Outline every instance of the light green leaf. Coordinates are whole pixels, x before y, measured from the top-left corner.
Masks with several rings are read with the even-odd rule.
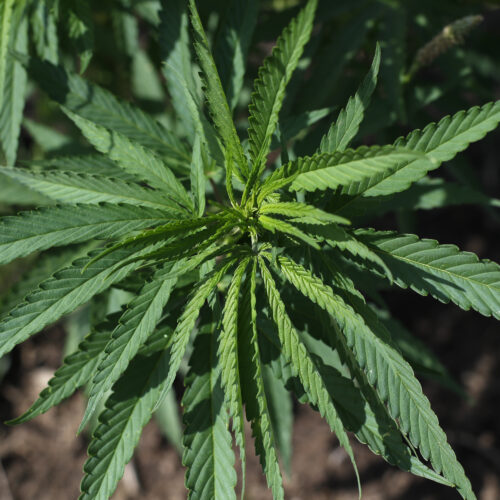
[[[76,260],[73,265],[54,274],[54,276],[43,282],[37,290],[33,292],[26,298],[26,302],[21,304],[6,317],[0,321],[0,357],[8,352],[16,345],[78,307],[125,277],[137,267],[138,263],[133,263],[126,266],[121,266],[123,260],[138,253],[132,249],[121,249],[82,270],[92,257],[92,252],[88,257]]]
[[[363,213],[370,209],[371,202],[362,198],[385,196],[406,190],[413,183],[425,176],[428,172],[437,168],[444,162],[449,160],[468,147],[470,143],[480,140],[489,132],[495,129],[500,121],[500,101],[489,103],[481,107],[475,107],[444,118],[438,123],[431,123],[422,130],[415,130],[406,137],[398,139],[394,144],[397,148],[402,148],[416,152],[420,152],[422,156],[403,161],[395,168],[361,180],[342,189],[340,194],[344,195],[336,204],[338,210],[347,214],[352,213]]]
[[[88,451],[89,457],[84,466],[85,475],[82,481],[80,500],[108,500],[114,491],[119,480],[123,474],[125,466],[132,457],[133,451],[139,440],[143,428],[150,419],[154,408],[160,399],[169,365],[169,354],[165,351],[148,357],[138,356],[131,364],[123,376],[116,384],[111,395],[107,401],[104,410],[99,417],[99,422],[94,432]]]
[[[314,248],[318,250],[320,249],[319,245],[317,244],[315,240],[300,229],[293,225],[279,219],[276,219],[262,214],[259,218],[259,223],[264,229],[269,231],[274,234],[276,231],[281,232],[296,238],[303,241]]]
[[[162,433],[170,444],[174,446],[180,456],[182,453],[182,444],[183,428],[179,412],[179,405],[174,387],[171,388],[154,413],[155,420]]]
[[[337,151],[344,151],[356,136],[359,130],[359,126],[363,120],[365,111],[368,107],[373,93],[376,87],[381,55],[378,43],[376,49],[371,68],[364,80],[361,86],[354,96],[350,98],[345,109],[342,109],[335,123],[331,126],[327,134],[322,138],[319,150],[320,153],[333,153]]]
[[[259,214],[273,214],[282,215],[289,218],[294,218],[296,222],[301,222],[299,219],[309,218],[319,224],[344,224],[348,225],[351,223],[346,219],[324,211],[306,203],[294,202],[279,202],[277,203],[268,203],[261,206],[259,210]]]
[[[54,64],[58,64],[59,56],[59,43],[57,31],[58,14],[58,10],[54,0],[38,0],[34,5],[34,7],[31,18],[31,25],[34,44],[38,55],[40,58]]]
[[[122,135],[161,155],[168,167],[175,169],[182,172],[186,172],[190,161],[190,156],[180,140],[151,117],[139,109],[126,102],[120,101],[111,93],[104,89],[83,79],[74,73],[68,72],[63,68],[35,58],[27,58],[16,55],[27,68],[29,74],[52,99],[79,116],[92,122]]]
[[[221,385],[220,374],[220,367],[217,362],[217,353],[215,323],[208,333],[200,333],[196,336],[193,352],[190,359],[190,370],[185,380],[186,388],[182,401],[185,427],[183,440],[184,452],[182,461],[186,468],[186,486],[189,490],[189,500],[236,500],[235,488],[237,480],[236,472],[234,467],[235,459],[232,447],[232,438],[228,428],[229,424],[227,409],[224,403],[224,392]]]
[[[161,209],[172,217],[183,217],[186,213],[177,205],[155,191],[121,180],[98,175],[90,175],[67,172],[50,171],[36,173],[26,169],[0,167],[0,173],[18,181],[30,188],[54,200],[68,204],[73,204],[123,203]]]
[[[250,188],[262,172],[273,134],[277,125],[279,113],[285,94],[285,89],[298,63],[312,30],[317,0],[309,0],[306,6],[284,31],[277,41],[272,53],[264,62],[259,71],[258,77],[254,85],[254,90],[249,107],[249,135],[250,157],[252,161]]]
[[[449,444],[441,427],[411,368],[394,347],[389,333],[375,320],[368,317],[369,325],[363,320],[368,318],[363,313],[363,318],[353,311],[339,295],[334,294],[333,290],[305,268],[284,257],[278,257],[280,269],[288,280],[303,294],[331,315],[338,324],[347,341],[348,347],[354,352],[357,362],[365,371],[370,385],[376,384],[379,396],[387,405],[392,418],[398,419],[403,433],[407,434],[413,445],[418,447],[423,458],[430,461],[434,469],[455,485],[462,496],[467,499],[475,499],[470,483]],[[372,312],[358,299],[356,306],[357,311]]]
[[[119,133],[105,128],[65,110],[66,113],[80,129],[90,143],[100,152],[108,156],[127,172],[145,180],[161,190],[174,201],[184,205],[187,209],[192,209],[192,201],[181,183],[166,164],[153,152],[130,140],[125,136]]]
[[[46,208],[31,212],[24,212],[15,216],[7,216],[0,219],[0,263],[5,264],[19,257],[25,256],[37,251],[53,247],[82,242],[92,239],[114,239],[128,234],[133,231],[157,225],[167,220],[164,213],[156,210],[126,205],[102,205],[96,206],[86,205],[68,206]]]
[[[228,155],[234,159],[238,171],[245,177],[248,175],[248,164],[233,122],[231,111],[228,105],[208,43],[204,29],[198,14],[194,0],[189,0],[189,5],[191,17],[191,21],[194,31],[194,46],[202,71],[202,77],[204,84],[204,93],[211,116],[221,141],[224,145]]]
[[[24,103],[27,78],[25,69],[9,54],[4,52],[7,46],[3,47],[5,42],[10,47],[19,52],[26,52],[28,48],[27,25],[23,2],[19,2],[14,8],[11,19],[9,19],[13,1],[6,0],[0,8],[0,144],[9,165],[14,165],[16,160]],[[8,30],[10,25],[12,29]]]
[[[461,251],[454,245],[440,245],[436,240],[420,239],[414,235],[399,234],[391,231],[383,232],[368,230],[359,230],[355,233],[357,238],[369,245],[381,257],[392,272],[396,283],[404,288],[409,287],[423,296],[429,294],[442,302],[452,301],[464,310],[474,309],[484,315],[500,319],[500,266],[488,260],[479,260],[475,254]]]
[[[358,480],[358,487],[361,492],[358,473],[349,439],[337,412],[324,381],[314,361],[300,338],[289,317],[273,278],[261,257],[259,257],[260,268],[273,318],[277,327],[283,354],[294,367],[301,382],[305,389],[312,404],[317,406],[321,414],[326,420],[348,454],[355,470]]]

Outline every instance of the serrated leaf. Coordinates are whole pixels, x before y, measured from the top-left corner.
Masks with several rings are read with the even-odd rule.
[[[221,370],[221,381],[225,394],[225,399],[232,421],[232,426],[240,452],[242,467],[242,493],[244,495],[246,471],[246,453],[244,427],[243,404],[242,400],[238,350],[238,333],[239,297],[242,280],[250,261],[248,257],[240,263],[235,271],[227,294],[222,316],[222,327],[219,334],[218,360]]]
[[[276,203],[268,203],[261,206],[258,213],[265,214],[267,213],[281,215],[289,218],[293,218],[295,222],[300,222],[300,219],[309,218],[314,220],[319,224],[342,224],[349,225],[350,223],[347,219],[324,211],[311,205],[305,203],[295,202],[280,202]]]
[[[286,234],[303,241],[317,250],[321,249],[315,240],[300,229],[293,225],[285,221],[264,215],[259,215],[259,223],[264,229],[269,231],[274,234],[277,231]]]
[[[230,109],[234,110],[237,104],[243,84],[247,57],[250,44],[257,20],[259,5],[259,0],[232,0],[228,6],[215,49],[215,59],[221,81]]]
[[[190,173],[190,177],[191,191],[194,199],[196,212],[200,217],[204,215],[206,201],[205,200],[206,182],[204,170],[204,164],[201,149],[201,142],[199,137],[197,137],[194,142]]]
[[[34,5],[31,18],[32,35],[36,51],[40,58],[54,64],[58,64],[59,56],[59,42],[57,30],[58,10],[54,0],[38,0]]]
[[[125,277],[139,265],[135,263],[124,266],[120,266],[123,260],[138,252],[131,249],[121,249],[82,270],[92,257],[92,252],[88,257],[76,260],[73,265],[54,274],[54,276],[43,282],[38,289],[26,297],[26,302],[19,305],[6,317],[0,321],[0,357],[8,352],[19,343],[25,340],[59,318],[75,309]]]
[[[221,141],[224,144],[227,154],[234,159],[238,171],[245,177],[248,175],[248,164],[233,122],[231,111],[227,102],[212,55],[210,50],[205,32],[197,11],[196,5],[194,0],[189,0],[189,5],[191,21],[194,31],[194,46],[202,71],[202,77],[204,84],[204,93],[210,114]]]
[[[123,474],[125,466],[129,461],[138,442],[143,428],[150,419],[155,406],[161,398],[170,358],[167,350],[148,357],[140,356],[136,357],[120,380],[115,385],[102,413],[88,449],[89,457],[84,466],[85,475],[82,481],[80,500],[108,500],[114,491],[119,480]]]
[[[0,8],[0,143],[8,164],[14,166],[16,159],[23,111],[27,77],[25,69],[9,54],[4,52],[7,46],[19,52],[26,52],[28,48],[27,23],[23,1],[14,6],[11,19],[8,19],[11,15],[10,10],[15,2],[6,0]],[[4,47],[4,43],[9,44]]]
[[[500,319],[500,266],[488,260],[481,260],[473,253],[460,251],[455,245],[440,245],[436,240],[420,239],[414,235],[407,235],[389,231],[383,232],[368,230],[357,230],[355,235],[378,253],[392,272],[396,283],[404,288],[409,287],[422,295],[429,294],[442,302],[452,301],[464,310],[474,309],[484,315]]]
[[[232,438],[228,428],[229,421],[224,401],[224,394],[220,379],[220,368],[217,362],[216,350],[217,352],[215,324],[209,333],[199,333],[196,337],[190,361],[190,370],[185,380],[186,388],[182,401],[185,427],[183,440],[184,450],[182,461],[186,468],[186,477],[185,484],[189,491],[189,500],[236,500],[235,489],[237,478],[234,466],[235,459],[232,447]]]
[[[110,338],[112,327],[108,322],[95,328],[79,345],[77,351],[64,358],[62,366],[56,371],[48,383],[48,387],[43,390],[33,405],[21,416],[8,422],[9,425],[15,425],[23,423],[47,411],[71,395],[79,388],[90,381],[96,369],[104,355],[104,350]]]
[[[35,58],[17,57],[26,66],[29,74],[35,81],[52,99],[79,116],[107,129],[114,131],[140,144],[145,148],[151,149],[161,155],[168,167],[175,169],[182,172],[186,172],[190,157],[181,141],[150,116],[127,102],[120,101],[111,93],[98,86],[83,79],[79,76],[51,63]]]
[[[284,499],[284,494],[273,426],[274,421],[269,406],[265,385],[262,365],[258,342],[256,317],[257,317],[255,288],[256,290],[256,262],[254,259],[250,274],[246,279],[239,305],[238,330],[238,352],[242,400],[245,405],[247,418],[251,423],[255,444],[256,453],[260,456],[260,461],[273,495],[273,499]]]
[[[126,369],[128,365],[157,326],[165,306],[176,283],[176,279],[163,279],[171,271],[173,267],[169,265],[156,271],[150,281],[144,285],[135,298],[128,304],[127,308],[119,320],[105,349],[105,353],[94,374],[90,388],[88,405],[81,423],[81,429],[85,426],[96,408],[100,399],[108,392]],[[181,260],[174,268],[182,267]]]
[[[480,140],[489,132],[495,129],[500,121],[500,101],[489,103],[481,107],[475,107],[444,118],[438,123],[431,123],[422,130],[415,130],[404,138],[400,138],[394,143],[395,147],[422,153],[420,158],[409,159],[400,163],[396,168],[362,180],[345,187],[339,194],[343,196],[334,204],[340,213],[364,213],[369,210],[372,203],[371,197],[385,196],[406,190],[413,183],[425,176],[428,172],[437,168],[444,162],[452,159],[458,153],[467,148],[470,143]]]
[[[252,162],[251,172],[255,181],[262,171],[274,131],[278,121],[278,117],[285,94],[285,89],[299,61],[305,45],[309,39],[312,29],[317,2],[316,0],[309,0],[306,6],[284,31],[277,41],[272,53],[264,62],[259,71],[258,77],[254,85],[254,90],[249,107],[249,149]]]
[[[160,224],[168,220],[163,212],[151,209],[124,205],[101,205],[97,206],[87,205],[51,207],[31,212],[23,212],[16,216],[7,216],[0,219],[0,263],[5,264],[19,257],[25,256],[37,251],[53,247],[86,241],[92,239],[112,239],[126,235],[131,232]]]
[[[362,318],[347,305],[341,297],[305,268],[284,257],[279,257],[278,261],[280,269],[288,280],[303,294],[331,315],[338,324],[347,341],[347,345],[354,353],[358,364],[364,369],[370,385],[377,384],[377,391],[382,401],[387,402],[391,417],[399,419],[402,432],[408,436],[413,445],[418,447],[424,459],[430,460],[434,469],[455,485],[462,496],[467,499],[475,499],[470,483],[450,446],[442,429],[410,366],[393,346],[389,333],[377,321],[372,319],[369,325],[365,323],[366,315]],[[358,300],[356,306],[356,310],[369,314],[365,305]]]
[[[350,443],[342,422],[339,417],[327,389],[324,381],[308,351],[300,339],[288,315],[273,278],[261,257],[259,257],[260,268],[273,318],[277,327],[283,354],[294,367],[301,382],[305,389],[312,404],[317,406],[321,414],[326,420],[349,456],[358,478],[358,487],[361,492],[358,473]]]
[[[356,136],[359,130],[359,126],[363,120],[365,111],[368,107],[373,93],[376,87],[381,55],[378,43],[370,70],[359,89],[354,96],[350,98],[345,108],[340,111],[336,122],[330,128],[327,134],[322,138],[319,150],[320,153],[332,153],[338,151],[344,151]]]
[[[192,211],[192,202],[182,184],[164,162],[151,151],[123,135],[117,132],[109,130],[66,110],[64,111],[80,129],[88,141],[100,152],[108,156],[127,172],[145,180],[153,186],[158,188],[171,198],[171,201],[181,204],[188,209]]]
[[[119,179],[115,179],[99,175],[89,175],[62,171],[36,172],[25,169],[0,167],[0,173],[18,181],[30,188],[53,200],[69,204],[96,204],[103,203],[136,205],[164,210],[166,217],[169,213],[172,217],[182,217],[186,214],[180,207],[155,191]]]

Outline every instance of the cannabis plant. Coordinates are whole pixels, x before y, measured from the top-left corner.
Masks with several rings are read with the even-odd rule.
[[[246,444],[245,419],[251,424],[255,448],[274,499],[284,498],[279,456],[288,457],[282,431],[289,410],[288,391],[321,413],[356,468],[349,433],[398,468],[454,488],[465,500],[476,497],[413,371],[425,357],[425,348],[396,327],[376,290],[391,284],[500,319],[500,266],[454,247],[408,234],[357,227],[378,214],[406,204],[402,192],[495,128],[500,120],[500,101],[469,109],[415,131],[389,145],[348,148],[355,139],[374,90],[382,55],[377,46],[369,73],[310,156],[293,158],[287,150],[287,128],[279,116],[289,83],[313,29],[317,0],[310,0],[287,27],[260,68],[250,100],[247,139],[232,119],[242,89],[243,65],[256,14],[253,2],[239,2],[223,45],[226,54],[216,64],[194,0],[163,3],[159,42],[166,48],[164,71],[184,132],[178,135],[139,109],[60,66],[18,53],[14,56],[36,82],[53,98],[100,154],[67,157],[20,167],[3,167],[1,173],[58,203],[4,218],[0,227],[0,262],[4,263],[55,247],[66,247],[71,264],[58,270],[2,317],[0,324],[0,355],[91,300],[97,307],[92,330],[57,371],[30,410],[10,423],[22,423],[48,410],[86,384],[89,398],[81,429],[105,400],[90,444],[81,487],[81,499],[108,499],[112,494],[148,420],[170,389],[186,357],[189,361],[182,404],[184,413],[183,459],[190,498],[234,499],[237,479],[231,435],[239,447],[244,490]],[[133,297],[121,311],[108,314],[99,307],[111,289],[127,290]],[[198,68],[191,70],[188,11]],[[282,149],[278,159],[269,158],[270,149]],[[199,69],[204,100],[199,99]]]

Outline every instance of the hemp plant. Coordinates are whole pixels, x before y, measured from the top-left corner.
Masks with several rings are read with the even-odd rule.
[[[393,465],[411,473],[454,488],[465,499],[475,499],[470,483],[413,371],[427,351],[410,336],[402,337],[376,297],[379,284],[394,285],[500,319],[500,266],[457,248],[408,234],[357,227],[355,223],[399,206],[405,190],[492,130],[500,120],[500,101],[460,112],[385,145],[351,148],[376,85],[382,53],[377,46],[369,73],[310,156],[288,159],[279,116],[289,83],[313,30],[317,0],[310,0],[284,31],[260,68],[250,100],[247,141],[241,139],[232,117],[242,85],[242,54],[234,36],[220,75],[194,1],[184,2],[163,2],[159,42],[170,47],[164,70],[182,122],[193,131],[192,145],[144,112],[81,77],[47,61],[16,54],[32,78],[47,91],[101,155],[85,163],[87,171],[78,170],[79,156],[64,157],[57,168],[3,167],[0,172],[59,203],[2,218],[0,228],[0,264],[55,247],[67,247],[76,260],[39,284],[0,321],[0,356],[88,301],[98,304],[113,287],[134,294],[122,312],[100,315],[76,351],[66,358],[32,407],[10,424],[22,423],[48,410],[87,384],[89,399],[81,429],[105,400],[89,446],[80,499],[107,499],[112,495],[146,423],[172,386],[184,359],[190,359],[182,402],[184,414],[183,459],[190,499],[234,499],[237,479],[232,435],[239,449],[244,490],[246,457],[245,418],[251,425],[255,447],[274,499],[284,498],[279,456],[286,462],[287,451],[281,431],[290,409],[288,391],[321,413],[357,470],[349,433]],[[191,71],[188,12],[205,100],[198,100],[197,71]],[[268,158],[272,143],[282,147],[281,164]],[[169,10],[181,9],[183,23],[169,24]],[[233,13],[243,27],[251,16],[246,10]]]

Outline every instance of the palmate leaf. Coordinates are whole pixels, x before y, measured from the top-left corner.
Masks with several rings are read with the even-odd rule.
[[[416,130],[412,132],[405,138],[400,138],[394,143],[395,147],[422,153],[421,157],[403,161],[395,168],[361,180],[343,188],[340,192],[341,198],[334,203],[339,213],[364,213],[369,211],[373,201],[368,198],[388,195],[406,190],[410,185],[425,176],[428,172],[437,168],[444,162],[449,160],[468,147],[470,143],[480,140],[489,132],[495,129],[500,121],[500,101],[489,103],[481,107],[475,107],[444,118],[438,123],[431,123],[422,130]]]
[[[82,271],[92,258],[93,252],[88,257],[76,260],[73,265],[54,274],[54,276],[43,282],[38,289],[26,297],[26,301],[18,306],[7,316],[0,321],[0,357],[11,350],[16,345],[43,329],[47,325],[56,321],[64,315],[74,310],[98,294],[124,278],[137,267],[139,263],[132,263],[125,266],[120,265],[123,260],[138,253],[132,249],[122,249],[114,252],[99,261],[89,265]]]
[[[237,104],[243,84],[247,56],[250,44],[257,20],[259,5],[259,0],[232,0],[228,5],[225,17],[215,49],[215,59],[221,81],[230,109],[234,110]]]
[[[287,313],[274,280],[263,259],[259,256],[259,264],[273,318],[278,330],[279,337],[283,354],[293,366],[312,404],[317,406],[321,414],[325,418],[349,456],[354,467],[358,480],[358,486],[361,490],[358,473],[350,443],[342,422],[339,417],[323,379],[305,346],[300,339]]]
[[[275,432],[273,427],[274,421],[269,406],[265,383],[257,333],[256,284],[256,262],[253,261],[250,276],[247,276],[239,304],[238,333],[239,364],[242,399],[245,405],[247,418],[250,422],[255,440],[256,453],[260,456],[261,464],[267,479],[268,484],[272,491],[274,499],[284,499],[284,494],[277,452]]]
[[[9,425],[21,424],[47,411],[71,395],[79,388],[90,381],[104,355],[104,350],[110,338],[113,326],[107,322],[96,327],[79,345],[77,351],[64,358],[62,365],[48,382],[48,387],[43,390],[33,405],[21,416],[8,422]]]
[[[118,325],[114,330],[106,347],[104,357],[97,367],[92,380],[87,408],[80,427],[83,428],[96,408],[99,401],[120,377],[146,340],[152,334],[160,319],[164,308],[176,283],[176,279],[163,279],[172,269],[171,265],[159,269],[152,277],[151,281],[145,284],[136,297],[132,300],[119,320]],[[182,260],[173,269],[182,267]]]
[[[168,351],[163,351],[148,357],[144,356],[136,357],[123,376],[114,386],[113,392],[107,401],[104,410],[99,417],[99,422],[88,449],[89,457],[84,466],[85,475],[82,481],[80,500],[107,500],[113,493],[119,480],[123,474],[125,466],[131,458],[133,451],[139,440],[143,428],[150,419],[154,408],[158,403],[164,388],[164,382],[169,366],[169,359]]]
[[[442,302],[452,301],[464,310],[474,309],[484,315],[500,319],[500,265],[487,260],[479,260],[475,254],[468,252],[461,252],[455,245],[440,245],[436,240],[420,239],[414,235],[405,235],[389,231],[383,232],[368,230],[359,230],[354,234],[379,254],[393,274],[397,284],[405,288],[409,287],[423,295],[429,294]]]
[[[225,394],[225,400],[232,418],[233,431],[236,437],[236,442],[240,449],[240,456],[242,464],[242,489],[244,493],[246,470],[246,452],[244,427],[243,404],[242,400],[238,348],[239,296],[243,277],[251,259],[247,258],[240,263],[235,271],[227,294],[224,308],[222,314],[222,326],[219,336],[218,360],[221,370],[221,381]]]
[[[53,200],[69,204],[96,204],[101,203],[138,205],[162,210],[173,217],[185,217],[186,212],[159,192],[144,188],[139,185],[101,175],[67,172],[61,171],[35,172],[25,169],[4,167],[0,169],[0,173],[18,181],[37,192],[42,194]]]
[[[357,363],[365,370],[369,383],[377,385],[377,391],[382,401],[387,402],[391,416],[399,420],[402,432],[407,434],[413,445],[418,447],[423,458],[430,461],[434,469],[455,485],[462,496],[466,499],[475,499],[470,483],[450,446],[442,429],[410,366],[393,346],[390,335],[374,317],[370,318],[370,312],[362,302],[357,301],[356,309],[363,312],[363,318],[354,312],[339,295],[335,295],[332,289],[303,267],[284,257],[278,257],[279,267],[286,278],[304,295],[334,317],[346,339],[348,347],[354,352]],[[364,321],[368,317],[369,325]]]
[[[190,370],[185,380],[186,389],[182,401],[185,428],[183,440],[184,450],[182,461],[186,469],[186,486],[189,491],[189,500],[236,500],[235,488],[237,477],[234,465],[235,459],[232,447],[232,439],[228,428],[229,422],[220,376],[220,367],[217,363],[216,325],[214,322],[208,332],[202,331],[196,337],[190,360]]]
[[[19,2],[14,8],[11,19],[9,21],[9,10],[15,2],[6,0],[0,8],[0,144],[9,165],[14,165],[16,158],[24,104],[24,96],[26,88],[27,78],[25,69],[8,53],[4,53],[4,37],[6,37],[10,48],[20,52],[26,52],[28,45],[28,24],[23,2]],[[9,25],[12,28],[9,33]]]
[[[238,172],[245,177],[248,175],[248,165],[238,136],[232,119],[232,115],[209,47],[205,32],[198,14],[194,0],[189,0],[189,6],[191,17],[191,21],[194,31],[194,46],[202,71],[202,76],[204,84],[204,93],[211,116],[222,143],[224,144],[227,154],[234,159]]]
[[[29,74],[52,99],[79,116],[107,129],[118,133],[139,144],[160,154],[169,167],[186,172],[190,157],[181,141],[173,134],[151,117],[139,109],[126,102],[119,101],[114,95],[100,87],[85,80],[79,76],[51,63],[35,58],[29,59],[18,54],[17,57],[27,69]]]
[[[335,123],[331,126],[327,134],[322,138],[319,150],[320,153],[332,153],[336,151],[344,151],[356,136],[359,130],[359,127],[364,117],[364,113],[370,103],[371,97],[376,86],[381,57],[379,44],[377,44],[375,54],[370,71],[365,78],[360,88],[353,97],[350,98],[345,109],[342,109]]]
[[[264,62],[259,71],[258,79],[255,81],[254,90],[249,108],[249,133],[250,156],[252,163],[252,173],[255,179],[262,171],[274,131],[278,121],[278,117],[285,94],[285,89],[299,61],[305,45],[309,39],[312,29],[317,0],[309,0],[308,4],[290,24],[279,38],[272,53]]]
[[[114,161],[124,170],[148,182],[161,190],[174,201],[192,211],[192,202],[182,184],[164,162],[151,151],[123,135],[118,132],[111,131],[66,110],[66,113],[80,129],[89,142],[100,152],[106,155]]]

